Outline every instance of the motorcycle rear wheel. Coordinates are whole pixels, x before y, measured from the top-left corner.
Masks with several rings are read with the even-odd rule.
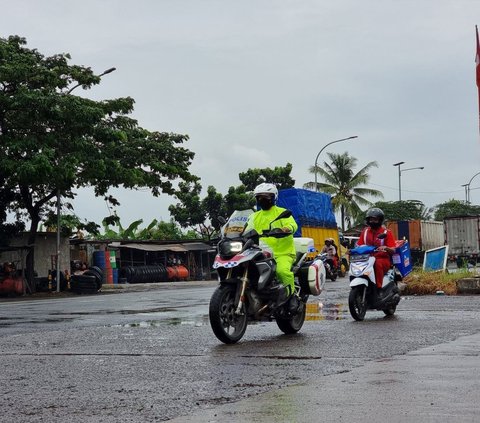
[[[353,318],[358,321],[363,321],[367,310],[366,299],[364,302],[364,292],[366,288],[363,284],[358,286],[354,286],[351,290],[349,296],[349,307],[350,313]]]
[[[222,285],[215,290],[211,298],[209,308],[209,318],[211,327],[216,337],[222,342],[226,344],[232,344],[238,342],[243,336],[247,327],[247,316],[245,312],[245,304],[240,314],[236,314],[236,306],[235,302],[236,292],[236,285]]]
[[[294,315],[289,318],[283,318],[279,316],[275,318],[277,325],[282,332],[286,334],[293,334],[298,332],[302,327],[304,323],[306,315],[306,306],[303,300],[301,303],[300,310]]]

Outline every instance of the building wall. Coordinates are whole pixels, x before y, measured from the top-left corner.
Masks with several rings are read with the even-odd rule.
[[[47,276],[49,270],[53,269],[52,262],[55,263],[54,257],[57,251],[57,234],[52,232],[42,232],[37,234],[34,252],[35,258],[35,264],[34,269],[37,273],[39,277]],[[67,269],[70,270],[70,246],[68,237],[61,237],[60,242],[60,270],[63,271]],[[15,263],[18,269],[23,269],[25,265],[26,251],[22,253],[15,251],[7,251],[0,254],[1,262],[11,261]],[[20,237],[16,238],[11,241],[11,246],[23,246],[27,245],[28,237],[28,233],[24,233]],[[23,263],[21,263],[21,253],[23,256]]]

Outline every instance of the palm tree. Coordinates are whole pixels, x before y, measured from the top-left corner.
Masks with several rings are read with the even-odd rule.
[[[361,211],[360,206],[368,206],[372,203],[364,197],[367,196],[383,198],[383,194],[380,191],[363,187],[368,181],[370,177],[368,171],[373,167],[379,167],[375,161],[370,162],[356,173],[353,172],[358,160],[346,152],[342,154],[327,153],[331,163],[323,162],[323,168],[313,166],[308,170],[313,173],[317,172],[326,182],[317,184],[320,189],[324,192],[332,195],[332,204],[335,212],[340,211],[342,232],[345,230],[345,222],[351,225],[352,221]],[[315,189],[315,182],[309,182],[303,186],[307,189]]]

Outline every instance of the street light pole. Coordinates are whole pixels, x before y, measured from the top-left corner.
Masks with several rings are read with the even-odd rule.
[[[401,165],[405,163],[406,162],[402,162],[404,161],[393,164],[393,166],[398,166],[398,177],[399,195],[399,201],[401,201],[401,168],[400,170]]]
[[[476,176],[480,175],[480,172],[477,173],[471,177],[470,181],[466,184],[466,190],[467,196],[466,194],[467,199],[466,200],[467,204],[470,204],[470,185],[473,180]]]
[[[358,138],[358,136],[352,136],[350,137],[341,139],[329,142],[320,150],[315,159],[314,171],[315,181],[315,191],[318,192],[317,177],[317,162],[320,155],[323,150],[330,145],[336,143],[343,141],[349,140],[351,139]]]
[[[401,201],[401,173],[407,171],[418,169],[422,170],[424,169],[423,165],[422,167],[414,167],[401,170],[401,165],[405,163],[406,162],[400,162],[395,164],[394,165],[394,166],[398,166],[399,182],[399,201]]]
[[[57,188],[57,232],[56,247],[57,251],[56,264],[57,269],[56,270],[56,292],[60,292],[60,266],[61,248],[60,244],[61,234],[61,218],[60,220],[61,214],[61,192],[60,188]],[[97,76],[101,77],[112,72],[117,68],[113,67],[106,70],[102,73]],[[74,86],[66,92],[66,95],[69,95],[73,90],[82,85],[83,84],[79,83]]]

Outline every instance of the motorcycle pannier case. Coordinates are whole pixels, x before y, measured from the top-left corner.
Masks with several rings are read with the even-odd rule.
[[[306,292],[310,295],[319,296],[324,286],[326,277],[323,263],[319,258],[302,266],[299,272],[299,280],[300,286],[303,292]]]

